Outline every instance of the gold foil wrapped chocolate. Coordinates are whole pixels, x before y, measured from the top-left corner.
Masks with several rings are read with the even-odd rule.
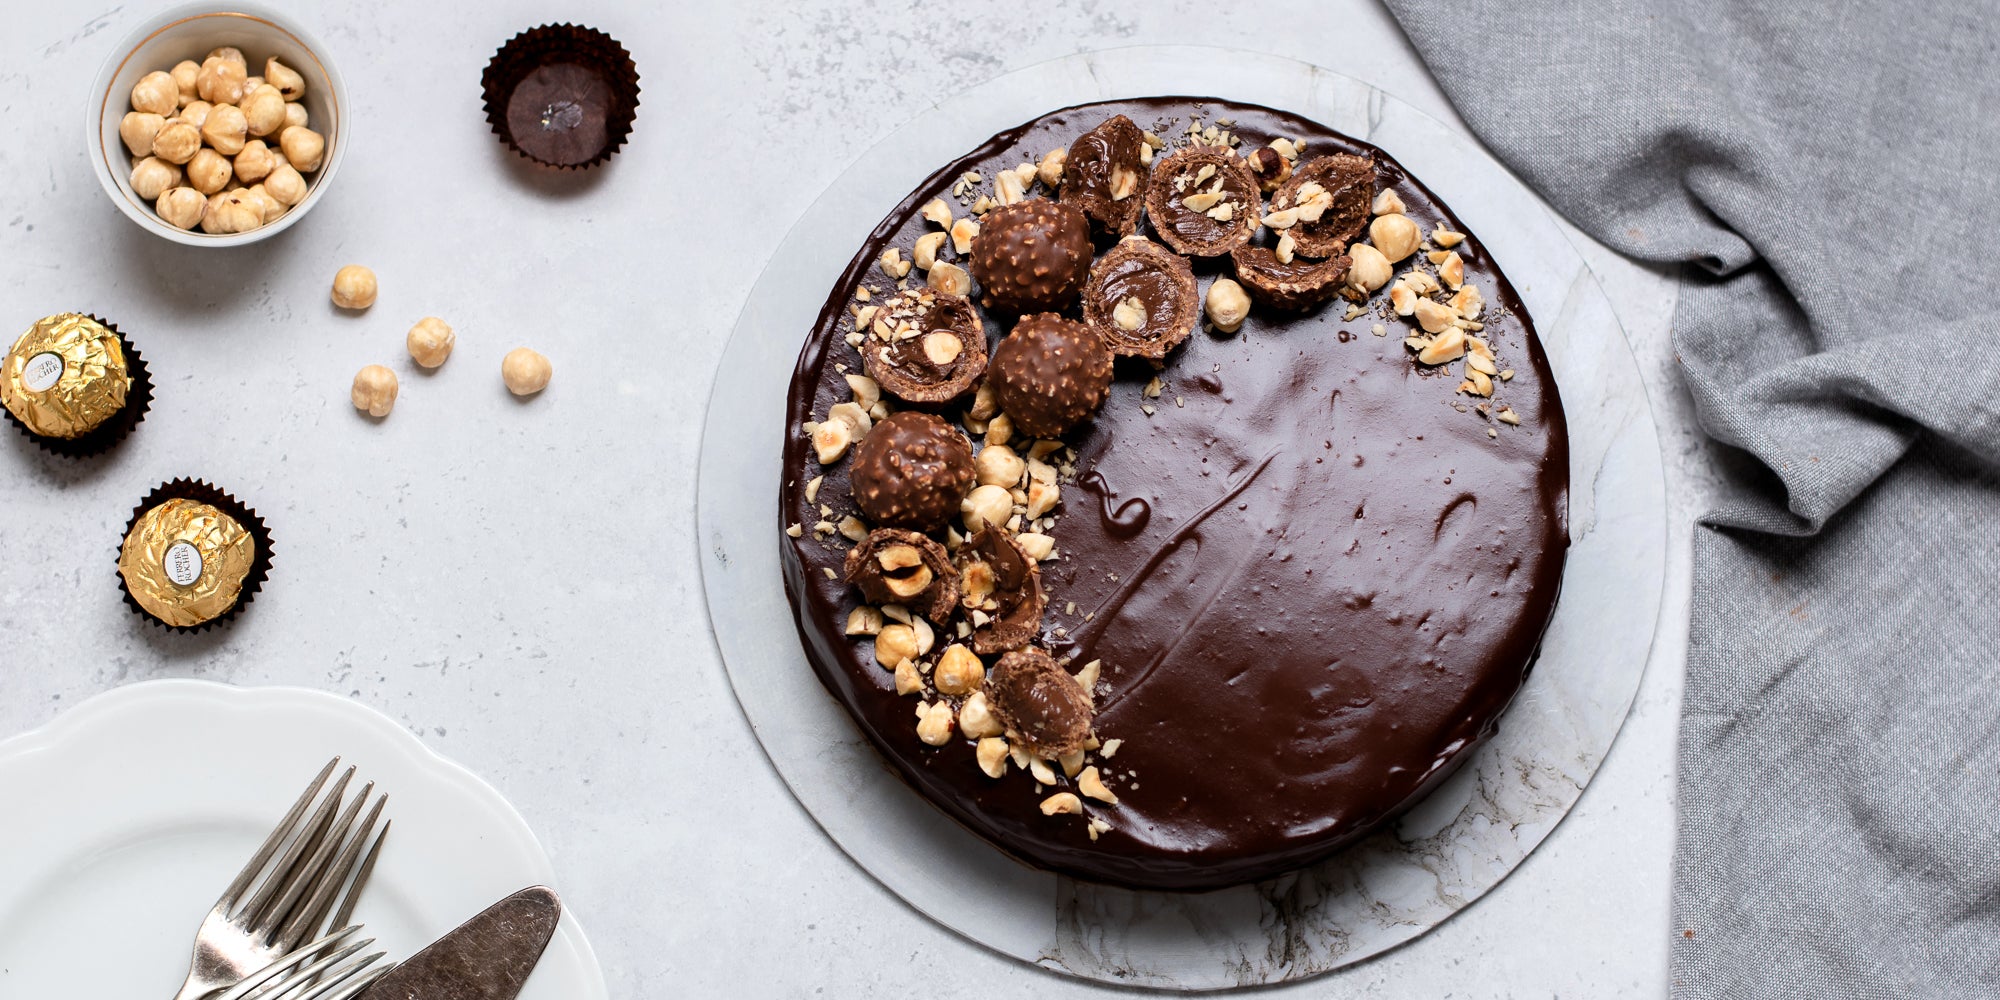
[[[119,334],[95,319],[73,312],[42,318],[16,341],[0,364],[0,403],[34,434],[60,439],[75,439],[88,434],[116,416],[128,405],[133,379]]]
[[[121,549],[119,568],[128,593],[143,611],[169,626],[190,627],[210,622],[232,610],[242,598],[244,583],[257,559],[257,542],[247,527],[217,507],[177,496],[143,511],[135,519]]]

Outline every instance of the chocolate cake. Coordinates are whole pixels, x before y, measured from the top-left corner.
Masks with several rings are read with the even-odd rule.
[[[1567,546],[1568,445],[1560,399],[1530,317],[1480,240],[1386,152],[1280,110],[1173,96],[1068,107],[1000,134],[926,179],[856,250],[802,348],[790,393],[778,510],[784,581],[813,671],[897,772],[955,820],[1030,866],[1135,889],[1200,890],[1268,878],[1322,859],[1390,821],[1442,781],[1495,729],[1528,674],[1557,598]],[[1078,211],[1088,220],[1090,261],[1078,261]],[[968,310],[984,325],[986,350],[970,343]],[[1135,178],[1128,124],[1143,137]]]

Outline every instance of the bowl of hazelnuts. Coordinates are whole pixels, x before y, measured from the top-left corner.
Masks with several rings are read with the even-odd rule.
[[[343,82],[322,48],[305,30],[281,14],[259,5],[239,3],[224,11],[198,5],[171,9],[142,23],[111,54],[97,78],[86,113],[91,158],[104,189],[124,214],[154,233],[184,245],[233,246],[268,238],[295,222],[322,197],[341,161],[348,103]]]

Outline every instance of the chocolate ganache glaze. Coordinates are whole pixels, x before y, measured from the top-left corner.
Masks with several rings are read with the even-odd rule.
[[[1557,597],[1567,545],[1568,444],[1559,396],[1529,316],[1475,233],[1454,248],[1486,300],[1482,331],[1503,370],[1490,399],[1457,393],[1458,374],[1420,364],[1402,339],[1418,330],[1387,308],[1384,288],[1350,321],[1344,299],[1300,315],[1255,308],[1237,334],[1198,329],[1155,368],[1143,358],[1120,358],[1105,406],[1064,438],[1078,453],[1056,513],[1057,558],[1040,564],[1048,601],[1037,643],[1070,667],[1100,660],[1093,732],[1120,745],[1099,762],[1118,803],[1083,800],[1089,816],[1044,814],[1040,804],[1073,781],[1045,789],[1020,772],[992,779],[974,763],[974,742],[955,731],[941,747],[921,742],[892,672],[875,662],[870,638],[844,634],[861,594],[842,579],[847,539],[822,531],[781,538],[785,585],[812,668],[901,776],[960,823],[1028,864],[1076,877],[1135,888],[1194,891],[1267,878],[1321,859],[1388,822],[1438,784],[1488,735],[1526,678]],[[1226,125],[1249,151],[1282,136],[1306,141],[1305,159],[1341,152],[1374,157],[1378,189],[1392,189],[1421,228],[1466,232],[1449,210],[1383,151],[1281,111],[1209,99],[1162,97],[1068,107],[1000,134],[929,178],[879,225],[837,283],[800,355],[788,403],[779,527],[806,526],[854,512],[846,460],[819,465],[804,426],[853,397],[845,375],[862,367],[846,340],[857,288],[893,293],[877,258],[935,228],[918,211],[972,170],[986,178],[1069,143],[1116,113],[1170,141],[1185,136],[1190,118]],[[1233,266],[1221,257],[1191,261],[1203,293]],[[991,311],[983,319],[996,343],[1015,318]],[[957,424],[964,399],[942,414]]]

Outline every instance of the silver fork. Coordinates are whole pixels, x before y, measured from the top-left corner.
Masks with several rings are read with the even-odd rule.
[[[350,926],[296,949],[222,993],[213,995],[212,1000],[349,1000],[359,995],[390,971],[392,965],[376,965],[386,954],[380,951],[349,960],[351,956],[374,943],[373,938],[342,945],[344,941],[360,930],[359,926]],[[319,959],[312,956],[325,952]]]
[[[197,932],[189,973],[175,1000],[198,1000],[220,990],[235,988],[262,972],[275,974],[304,960],[309,966],[323,960],[318,953],[356,929],[348,926],[357,899],[369,877],[390,824],[383,821],[381,832],[368,843],[386,802],[386,795],[376,797],[365,818],[356,821],[375,788],[371,781],[342,809],[342,801],[356,768],[348,767],[316,807],[312,806],[340,761],[337,756],[325,766],[214,905]],[[348,928],[338,934],[305,944],[325,933],[322,928]],[[294,998],[267,991],[257,996],[288,1000]],[[322,993],[304,993],[301,997],[321,998]],[[296,985],[313,988],[311,982],[299,981]]]

